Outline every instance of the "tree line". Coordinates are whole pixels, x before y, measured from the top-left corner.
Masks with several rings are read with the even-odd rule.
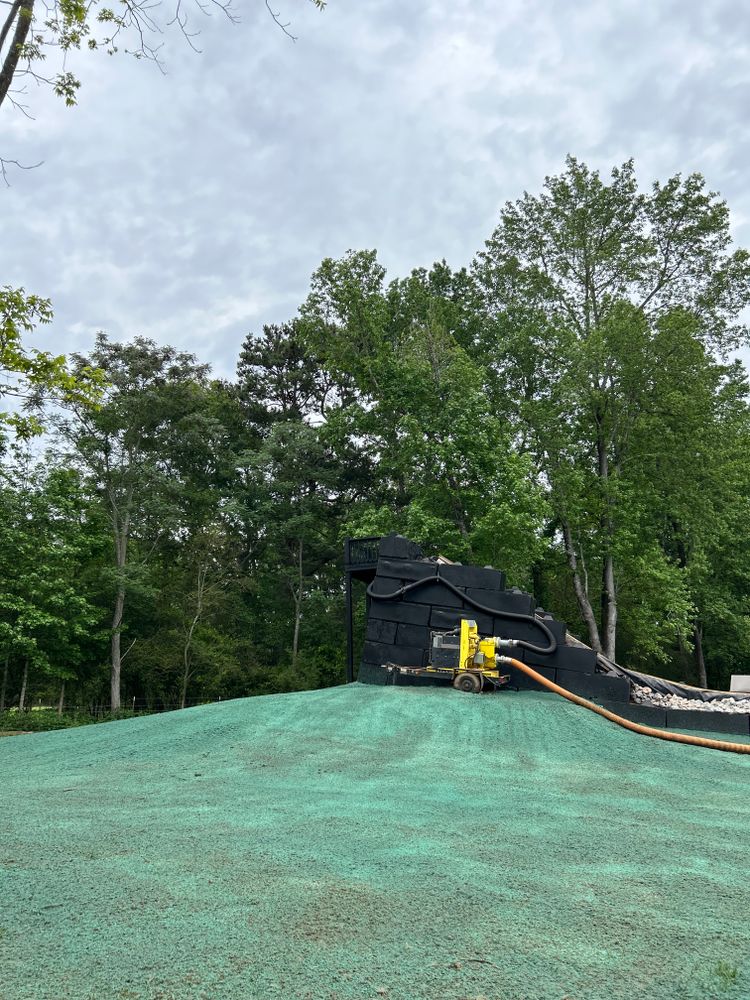
[[[5,415],[0,495],[0,705],[27,705],[32,697],[108,702],[114,711],[133,698],[155,705],[335,684],[344,680],[342,545],[345,537],[398,531],[453,559],[498,566],[595,649],[630,666],[719,687],[732,672],[749,672],[750,438],[747,374],[735,351],[748,341],[742,315],[750,294],[748,252],[731,247],[728,207],[697,175],[675,176],[642,192],[630,161],[605,178],[571,157],[540,193],[504,205],[495,230],[469,267],[452,270],[444,261],[390,281],[373,250],[322,261],[296,317],[244,339],[233,380],[219,380],[194,356],[140,337],[118,344],[100,334],[91,352],[62,359],[23,350],[20,337],[49,317],[49,305],[12,288],[1,292],[3,393],[22,397],[26,408]],[[43,454],[37,435],[45,396],[58,404],[46,413]]]

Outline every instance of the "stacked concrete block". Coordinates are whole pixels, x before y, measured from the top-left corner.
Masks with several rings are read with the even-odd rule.
[[[358,679],[370,683],[383,683],[388,679],[382,665],[390,663],[406,666],[426,666],[428,661],[431,631],[448,631],[466,617],[475,620],[481,634],[520,639],[542,646],[548,644],[545,634],[530,621],[517,621],[501,613],[531,616],[536,612],[533,595],[506,586],[505,573],[489,567],[437,563],[423,558],[418,545],[395,534],[382,539],[369,607],[367,632]],[[516,655],[553,682],[561,675],[569,689],[584,696],[628,701],[629,681],[596,674],[596,656],[593,651],[565,645],[566,625],[545,612],[542,620],[558,641],[558,650],[550,656],[519,649]],[[455,592],[435,579],[391,600],[382,598],[414,582],[436,578],[438,573],[460,592]],[[511,684],[521,689],[538,689],[542,687],[522,672],[510,667]],[[484,610],[475,607],[467,598],[483,606]]]
[[[630,703],[630,681],[626,678],[597,672],[594,651],[565,643],[566,625],[536,606],[531,595],[507,586],[503,572],[487,567],[440,564],[439,575],[452,583],[461,592],[457,594],[435,580],[392,600],[368,599],[368,626],[357,680],[377,685],[389,682],[384,663],[424,667],[428,661],[431,631],[446,631],[457,625],[463,617],[475,620],[481,634],[520,639],[543,647],[548,642],[543,632],[530,621],[516,621],[491,612],[493,610],[540,617],[558,641],[555,653],[546,655],[519,648],[513,654],[549,680],[624,717],[655,728],[691,729],[747,735],[750,730],[750,716],[706,711],[678,711]],[[424,558],[418,545],[396,534],[382,539],[373,587],[374,594],[386,595],[416,581],[437,577],[438,563]],[[507,666],[512,686],[521,689],[543,689],[523,672]],[[399,675],[399,685],[428,685],[436,683],[432,678],[415,678]],[[466,597],[484,606],[485,611],[472,606]]]
[[[708,710],[702,711],[667,709],[667,728],[738,734],[747,736],[750,732],[748,715],[743,713],[731,714]]]

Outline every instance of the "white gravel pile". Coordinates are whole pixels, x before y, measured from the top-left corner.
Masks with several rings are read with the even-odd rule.
[[[683,709],[693,711],[711,711],[735,714],[750,713],[750,697],[739,699],[716,699],[709,701],[687,698],[672,694],[664,694],[656,692],[645,686],[633,684],[631,695],[633,701],[640,704],[655,706],[668,709]]]

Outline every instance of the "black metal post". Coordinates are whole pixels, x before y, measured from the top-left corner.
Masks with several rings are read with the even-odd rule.
[[[346,666],[346,681],[351,684],[354,680],[353,626],[352,580],[350,572],[345,571],[346,619],[346,633],[347,643]]]

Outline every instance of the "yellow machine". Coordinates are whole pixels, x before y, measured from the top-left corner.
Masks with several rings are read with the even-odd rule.
[[[498,688],[508,683],[510,676],[501,674],[498,665],[497,649],[508,646],[508,641],[493,637],[481,638],[476,623],[469,619],[462,619],[458,627],[448,632],[433,632],[431,636],[429,665],[425,667],[408,667],[388,664],[389,672],[421,676],[442,677],[451,680],[455,689],[477,694],[484,688]]]

